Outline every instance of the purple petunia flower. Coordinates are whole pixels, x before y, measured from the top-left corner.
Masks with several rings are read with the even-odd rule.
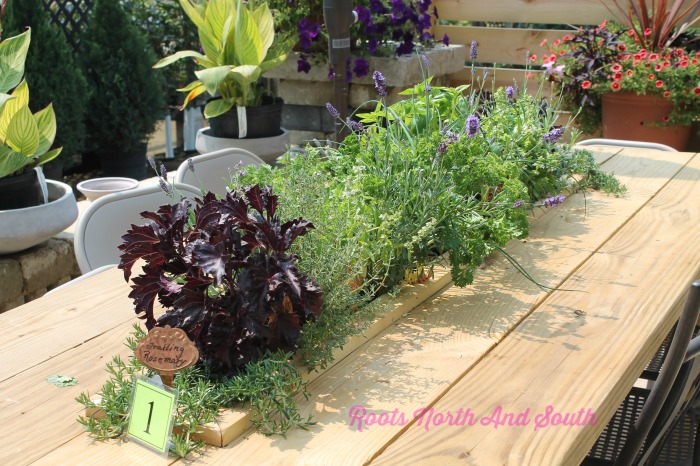
[[[307,18],[300,20],[297,25],[298,33],[299,37],[300,45],[303,50],[307,50],[311,46],[311,42],[317,37],[321,29],[321,25],[317,23],[311,23]]]
[[[396,50],[396,54],[399,56],[412,54],[414,49],[414,44],[411,42],[404,41],[398,46]]]
[[[444,46],[449,46],[449,38],[447,34],[444,34],[443,38],[441,40]]]
[[[543,138],[544,142],[553,143],[557,142],[558,140],[563,134],[565,130],[563,127],[556,127],[547,133],[543,135]]]
[[[307,73],[310,71],[311,67],[310,63],[304,55],[301,55],[299,60],[298,58],[297,63],[297,72],[302,72]]]
[[[368,52],[370,55],[374,54],[377,50],[378,45],[378,41],[377,38],[373,37],[368,42]]]
[[[361,57],[356,59],[355,59],[353,68],[352,70],[356,77],[360,78],[368,75],[369,69],[369,64],[367,60]]]
[[[566,198],[562,195],[557,195],[559,196],[549,197],[551,198],[546,198],[543,202],[544,207],[550,208],[551,207],[555,207],[560,204],[563,203]]]
[[[472,60],[476,60],[478,55],[478,51],[477,42],[473,40],[472,42],[471,40],[470,51],[470,59]]]
[[[381,72],[377,71],[376,70],[373,74],[373,78],[375,83],[375,87],[377,90],[380,96],[383,97],[387,95],[386,87],[386,83],[385,82],[384,77]]]
[[[479,131],[480,127],[480,121],[478,115],[472,114],[467,118],[466,127],[465,129],[469,138],[474,138]]]
[[[513,204],[513,208],[520,208],[524,206],[524,202],[523,200],[519,200],[514,203]]]
[[[326,103],[326,108],[333,118],[337,118],[341,115],[340,114],[336,108],[329,102]]]
[[[367,9],[364,5],[360,5],[356,7],[354,11],[357,13],[358,17],[358,22],[365,25],[370,23],[371,21],[371,13],[369,9]]]
[[[388,12],[385,6],[381,0],[370,0],[370,10],[374,13],[378,15],[382,15]]]
[[[513,100],[515,96],[515,91],[513,87],[512,86],[508,86],[505,91],[506,98],[510,100]]]

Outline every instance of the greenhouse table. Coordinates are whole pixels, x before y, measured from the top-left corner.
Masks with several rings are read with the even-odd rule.
[[[533,218],[530,238],[509,243],[507,250],[543,288],[528,280],[500,255],[491,256],[469,288],[446,287],[344,358],[310,383],[311,399],[299,402],[303,414],[312,414],[317,423],[307,431],[296,429],[285,438],[263,436],[250,430],[224,448],[209,447],[193,462],[211,464],[495,464],[578,464],[678,316],[689,283],[700,275],[700,154],[597,148],[599,160],[628,186],[628,193],[619,198],[594,193],[570,195],[564,204]],[[106,377],[103,366],[115,355],[129,352],[123,343],[135,320],[127,286],[118,270],[109,270],[0,315],[0,464],[169,464],[180,460],[161,457],[131,442],[93,441],[75,420],[81,408],[73,399],[82,391],[96,392]],[[76,387],[57,388],[45,381],[52,374],[71,375],[80,382]],[[569,413],[569,425],[556,425],[557,416]]]

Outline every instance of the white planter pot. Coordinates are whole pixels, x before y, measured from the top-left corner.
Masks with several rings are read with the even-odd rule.
[[[0,211],[0,254],[8,254],[21,251],[29,248],[49,239],[64,230],[78,218],[78,207],[71,187],[64,183],[53,180],[47,180],[48,194],[48,203],[36,206],[25,208]]]
[[[282,134],[273,137],[265,138],[242,139],[222,138],[214,137],[209,135],[209,126],[201,129],[197,132],[196,149],[200,154],[203,154],[223,149],[236,148],[244,149],[256,155],[268,164],[274,163],[276,159],[287,151],[290,143],[290,138],[289,133],[286,129],[282,128]]]

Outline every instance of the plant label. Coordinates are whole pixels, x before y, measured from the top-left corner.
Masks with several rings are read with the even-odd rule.
[[[136,381],[132,397],[131,414],[126,435],[147,447],[167,455],[170,437],[172,432],[174,417],[174,410],[177,404],[178,391],[168,387],[159,387],[139,377]]]
[[[146,366],[159,372],[164,385],[172,386],[173,374],[195,364],[199,358],[199,352],[194,344],[182,329],[167,327],[153,327],[149,333],[138,345],[135,351],[136,358]]]

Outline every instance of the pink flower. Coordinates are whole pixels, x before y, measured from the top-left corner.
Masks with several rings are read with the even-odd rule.
[[[621,65],[616,63],[612,65],[611,69],[613,72],[617,72],[621,71],[622,67]]]
[[[656,53],[653,53],[649,55],[649,60],[654,61],[658,59],[659,57],[660,56]]]
[[[657,80],[655,83],[656,88],[660,88],[664,86],[664,82],[661,80]]]
[[[591,86],[591,82],[587,80],[588,81],[584,81],[581,85],[581,88],[585,89],[589,89]]]
[[[644,31],[644,36],[647,37],[651,35],[652,33],[652,32],[651,28],[646,28]]]
[[[619,82],[617,81],[615,81],[610,84],[611,89],[615,92],[619,91],[621,88],[621,86]]]
[[[630,69],[626,71],[626,75],[629,77],[632,77],[634,75],[634,71]]]
[[[614,74],[613,79],[616,81],[620,81],[622,78],[622,73],[620,72],[618,72]]]
[[[668,91],[664,91],[663,96],[663,97],[667,98],[670,97],[670,92]]]

